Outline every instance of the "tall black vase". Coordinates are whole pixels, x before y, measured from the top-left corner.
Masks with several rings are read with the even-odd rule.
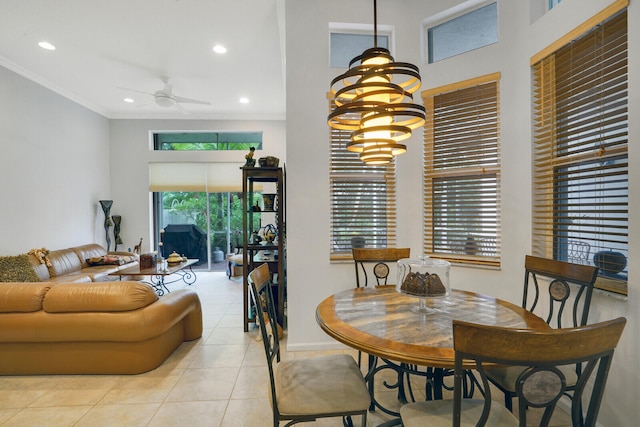
[[[114,251],[117,251],[118,245],[123,243],[121,237],[120,238],[121,220],[121,216],[119,215],[113,215],[112,218],[114,224],[114,228],[113,231],[115,243],[114,244]]]
[[[99,200],[100,203],[105,216],[104,224],[106,239],[107,247],[107,251],[111,250],[110,249],[111,240],[109,234],[109,228],[112,224],[110,216],[110,211],[113,201],[111,200]]]

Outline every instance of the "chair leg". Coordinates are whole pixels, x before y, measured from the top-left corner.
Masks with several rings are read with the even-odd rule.
[[[375,368],[375,364],[377,364],[377,358],[369,354],[368,357],[368,372],[372,372]],[[374,396],[374,377],[375,376],[371,375],[367,385],[369,390],[370,396]],[[372,399],[369,409],[370,411],[374,411],[375,409],[375,404]]]
[[[505,401],[504,399],[505,407],[511,412],[513,412],[513,408],[512,397],[511,393],[507,392],[505,392]]]

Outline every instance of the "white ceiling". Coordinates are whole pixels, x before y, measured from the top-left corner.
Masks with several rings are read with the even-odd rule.
[[[0,64],[108,118],[245,119],[285,119],[284,48],[284,0],[0,0]],[[164,87],[162,77],[168,77],[173,86],[173,95],[209,101],[211,105],[182,104],[183,108],[157,106],[152,96],[121,89],[125,87],[151,94]],[[219,42],[229,49],[225,55],[214,54],[212,47]],[[37,45],[43,39],[57,46],[55,51],[47,51]],[[240,104],[239,97],[249,97],[250,104]],[[122,100],[128,96],[136,100],[130,105]]]

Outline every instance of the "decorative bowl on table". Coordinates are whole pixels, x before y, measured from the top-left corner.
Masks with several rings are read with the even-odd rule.
[[[432,307],[434,304],[432,300],[447,297],[451,292],[449,279],[450,265],[448,261],[437,259],[432,259],[427,256],[423,256],[418,259],[411,259],[407,258],[399,260],[397,264],[397,279],[396,290],[401,293],[411,296],[419,298],[419,304],[411,310],[415,313],[425,314],[435,313],[436,309]]]
[[[179,255],[174,251],[167,257],[167,263],[171,264],[175,264],[183,262],[183,257]]]

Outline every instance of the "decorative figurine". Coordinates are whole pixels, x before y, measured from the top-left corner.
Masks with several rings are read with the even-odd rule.
[[[250,152],[246,155],[245,156],[246,162],[244,166],[247,167],[254,167],[256,162],[257,161],[253,158],[255,151],[255,147],[251,147],[250,150]]]
[[[141,238],[139,244],[135,246],[134,245],[133,253],[139,254],[139,255],[141,254],[141,250],[142,246],[143,238]]]

